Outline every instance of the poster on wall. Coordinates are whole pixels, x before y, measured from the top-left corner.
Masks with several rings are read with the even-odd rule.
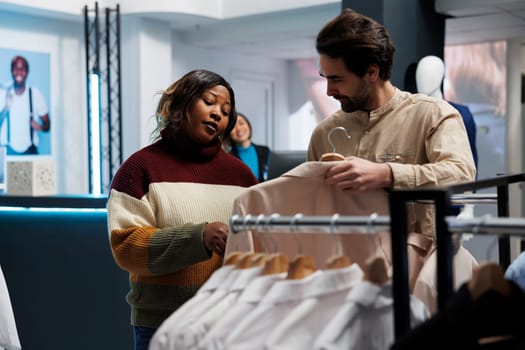
[[[51,125],[51,117],[49,112],[50,92],[50,58],[48,53],[18,50],[0,47],[0,146],[6,147],[7,156],[48,156],[52,154],[51,145],[52,130]]]

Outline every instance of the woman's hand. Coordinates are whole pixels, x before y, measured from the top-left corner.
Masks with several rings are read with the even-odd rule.
[[[205,224],[203,235],[203,239],[205,246],[208,250],[212,251],[221,256],[224,256],[225,249],[226,245],[226,241],[228,233],[228,227],[225,223],[219,222],[213,222]]]

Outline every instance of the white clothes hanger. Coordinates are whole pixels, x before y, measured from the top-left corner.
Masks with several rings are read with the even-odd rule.
[[[332,148],[332,152],[325,153],[321,156],[320,161],[339,161],[344,160],[344,156],[341,154],[336,152],[336,148],[332,140],[332,133],[338,130],[343,131],[348,141],[352,137],[350,136],[345,128],[341,126],[337,126],[339,127],[332,128],[329,132],[327,138],[328,138],[328,142],[331,146]]]

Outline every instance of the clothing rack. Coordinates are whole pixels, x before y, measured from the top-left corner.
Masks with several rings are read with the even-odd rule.
[[[498,229],[503,229],[507,232],[512,232],[525,222],[515,223],[513,228],[510,221],[504,224],[501,218],[508,217],[509,213],[508,198],[508,186],[513,183],[525,181],[525,174],[503,176],[442,188],[403,190],[392,190],[389,195],[390,217],[373,215],[369,216],[340,216],[336,214],[332,216],[304,216],[300,214],[292,216],[281,216],[277,214],[256,216],[248,215],[242,217],[234,214],[229,222],[234,234],[244,230],[266,230],[287,228],[295,232],[303,226],[327,228],[331,232],[336,232],[340,226],[364,227],[367,234],[373,229],[384,229],[390,227],[392,250],[393,275],[394,319],[395,338],[400,337],[410,330],[409,296],[407,246],[408,228],[406,203],[414,201],[428,202],[435,204],[435,223],[437,250],[437,274],[438,308],[443,308],[453,291],[452,248],[451,232],[462,232],[487,233],[491,230],[498,230],[500,264],[505,267],[510,264],[510,240],[508,235],[503,235]],[[497,203],[498,222],[484,218],[473,220],[459,220],[448,216],[453,204],[469,204],[472,203]],[[490,187],[497,187],[497,194],[463,194],[467,192]]]
[[[394,316],[395,337],[399,338],[410,330],[409,298],[407,249],[406,245],[408,236],[407,225],[407,210],[406,203],[414,201],[431,201],[435,206],[435,222],[437,253],[437,294],[438,309],[442,309],[453,292],[453,261],[451,228],[458,229],[466,233],[468,226],[468,221],[462,222],[447,217],[451,212],[452,198],[454,194],[494,187],[497,187],[497,210],[499,219],[509,217],[509,208],[508,197],[510,184],[525,181],[525,174],[515,174],[495,177],[443,188],[431,189],[395,190],[390,193],[389,200],[390,204],[393,270]],[[499,254],[500,265],[505,269],[510,263],[510,235],[511,227],[502,227],[508,231],[498,232]],[[471,228],[473,233],[480,232],[482,228],[488,231],[490,226],[487,218],[480,218]],[[491,229],[496,230],[496,224]],[[515,228],[519,230],[518,224]],[[450,228],[449,223],[453,224]]]
[[[380,230],[390,229],[390,216],[379,216],[375,214],[368,216],[340,216],[338,213],[331,216],[305,216],[299,213],[293,216],[283,216],[276,213],[269,215],[260,215],[256,216],[249,214],[245,216],[233,215],[230,220],[230,226],[233,234],[246,230],[254,230],[261,229],[265,230],[276,229],[285,229],[292,230],[294,227],[298,229],[303,227],[328,228],[330,232],[337,232],[342,225],[344,227],[349,226]],[[453,194],[451,197],[452,204],[456,204],[497,203],[497,196],[494,194]]]
[[[246,230],[261,230],[265,231],[274,230],[285,230],[288,232],[295,232],[304,227],[324,229],[330,232],[336,233],[340,232],[340,227],[348,227],[361,228],[361,233],[370,233],[377,230],[390,230],[390,216],[378,216],[376,213],[369,216],[342,216],[335,214],[332,216],[305,216],[301,214],[297,214],[293,216],[281,216],[278,214],[253,216],[249,214],[245,216],[233,215],[230,220],[230,227],[233,234]]]

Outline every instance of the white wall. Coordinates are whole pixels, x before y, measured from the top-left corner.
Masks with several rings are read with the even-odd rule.
[[[230,83],[236,74],[243,74],[260,75],[268,77],[275,80],[275,88],[273,126],[273,130],[268,131],[274,133],[273,137],[274,143],[268,145],[274,149],[288,149],[287,136],[289,131],[286,119],[289,114],[288,98],[287,65],[287,61],[260,57],[235,54],[217,50],[205,49],[197,48],[186,44],[174,33],[172,37],[173,79],[177,79],[190,70],[202,68],[213,71],[221,75]]]
[[[140,148],[150,143],[150,136],[155,126],[154,116],[157,102],[159,97],[158,93],[169,86],[172,81],[171,65],[172,67],[170,25],[164,22],[144,19],[134,16],[123,16],[121,20],[121,49],[122,113],[123,153],[124,160]]]
[[[52,152],[57,164],[57,187],[59,193],[77,193],[82,194],[88,192],[87,137],[85,78],[85,59],[83,27],[81,22],[62,21],[52,20],[4,11],[0,11],[0,47],[5,48],[46,53],[50,54],[50,81],[51,101],[48,101],[51,122],[52,142]]]

